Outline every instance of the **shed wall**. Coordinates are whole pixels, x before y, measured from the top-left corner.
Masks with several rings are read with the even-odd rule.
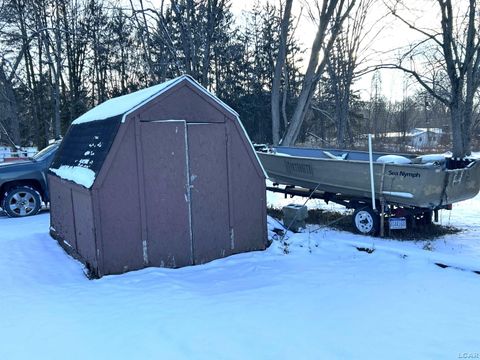
[[[109,274],[122,273],[126,271],[143,268],[144,264],[143,256],[142,231],[139,196],[139,180],[142,176],[138,174],[136,153],[135,124],[133,120],[122,127],[117,136],[107,157],[108,167],[102,168],[102,172],[109,170],[102,176],[102,182],[94,185],[96,190],[93,194],[99,198],[95,202],[99,208],[101,232],[101,255],[103,259],[103,274]]]
[[[50,213],[51,233],[67,251],[88,265],[89,268],[96,272],[97,263],[96,250],[96,245],[94,233],[94,218],[91,194],[88,190],[78,185],[49,174],[48,178],[51,195]]]
[[[134,113],[139,115],[140,119],[148,121],[153,120],[184,120],[188,122],[207,122],[224,123],[225,113],[220,106],[211,99],[200,92],[187,82],[185,82],[170,90],[166,93],[161,95]]]
[[[232,253],[237,253],[254,250],[262,250],[266,248],[267,235],[266,230],[266,198],[265,179],[263,175],[255,165],[252,157],[251,150],[244,141],[243,132],[238,124],[231,119],[227,123],[228,138],[229,188],[231,200],[232,221],[234,232],[232,235],[232,241],[234,245]]]
[[[63,247],[67,246],[77,251],[75,231],[73,205],[71,193],[71,186],[68,182],[50,174],[47,174],[48,178],[50,193],[50,219],[51,229]]]
[[[74,186],[71,189],[74,218],[76,245],[77,251],[82,257],[88,265],[88,267],[96,272],[97,267],[96,248],[96,244],[94,232],[93,210],[91,193],[85,189],[80,189]]]

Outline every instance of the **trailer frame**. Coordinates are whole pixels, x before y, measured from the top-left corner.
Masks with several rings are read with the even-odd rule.
[[[367,235],[376,235],[378,232],[383,238],[385,226],[385,219],[394,218],[405,217],[410,227],[415,228],[420,225],[432,224],[432,215],[434,222],[438,222],[438,211],[443,209],[448,210],[453,209],[451,204],[442,205],[434,208],[426,208],[411,206],[407,206],[392,202],[388,202],[382,197],[379,199],[375,199],[376,209],[374,210],[371,205],[371,198],[350,196],[338,193],[333,193],[299,187],[292,185],[286,185],[282,188],[279,183],[272,183],[273,186],[266,186],[267,191],[284,194],[285,198],[296,196],[304,197],[310,199],[318,199],[322,200],[326,203],[332,202],[350,209],[354,209],[354,225],[358,232]],[[361,231],[355,222],[356,214],[361,211],[367,212],[372,218],[372,231],[367,233]],[[387,228],[390,232],[393,229]]]

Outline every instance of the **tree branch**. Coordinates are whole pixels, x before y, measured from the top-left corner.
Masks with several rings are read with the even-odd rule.
[[[401,70],[413,76],[424,89],[432,96],[447,106],[450,104],[450,100],[443,97],[438,94],[416,71],[409,69],[397,64],[384,64],[380,65],[377,65],[367,72],[370,72],[381,69],[392,69]]]
[[[431,40],[432,40],[440,46],[443,46],[441,41],[439,41],[436,37],[441,34],[431,34],[424,30],[418,27],[406,20],[401,16],[397,13],[397,10],[389,5],[385,2],[384,1],[385,6],[389,9],[392,15],[394,16],[406,25],[411,29],[416,31],[425,36]]]

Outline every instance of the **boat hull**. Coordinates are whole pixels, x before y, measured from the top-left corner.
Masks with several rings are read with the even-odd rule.
[[[443,206],[468,199],[476,196],[480,188],[480,167],[477,161],[467,168],[448,170],[440,165],[410,164],[389,164],[374,162],[373,167],[375,195],[376,199],[383,199],[390,203],[406,206],[434,209]],[[343,160],[296,156],[286,154],[257,152],[270,180],[279,184],[290,185],[358,198],[371,199],[371,191],[369,161]]]

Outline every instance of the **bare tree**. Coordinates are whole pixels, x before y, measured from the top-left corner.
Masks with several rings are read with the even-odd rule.
[[[378,70],[373,73],[371,83],[371,87],[369,107],[369,118],[371,122],[370,127],[370,132],[374,134],[375,139],[378,139],[379,127],[379,120],[382,107],[382,80],[380,72]]]
[[[139,0],[140,10],[136,9],[132,0],[130,0],[131,10],[132,8],[133,17],[137,25],[137,29],[140,33],[140,40],[142,45],[143,53],[144,58],[147,65],[147,77],[150,81],[153,76],[153,63],[151,49],[151,35],[149,29],[149,25],[147,20],[146,11],[144,5],[143,0]]]
[[[34,32],[35,36],[29,34],[29,29],[35,24],[30,24],[31,18],[29,12],[31,9],[27,7],[28,3],[18,0],[12,0],[10,5],[15,19],[16,25],[19,30],[22,46],[19,59],[23,57],[26,78],[27,88],[29,91],[29,99],[31,103],[31,108],[32,118],[35,130],[35,143],[42,148],[46,143],[42,129],[44,125],[42,121],[42,115],[40,111],[42,94],[39,88],[40,77],[36,75],[32,50],[33,46],[30,42],[40,33],[38,30]],[[39,74],[41,71],[41,65],[44,61],[42,55],[41,46],[39,46],[38,56],[39,64]],[[14,75],[14,71],[16,68],[15,65],[12,71],[12,78]]]
[[[60,84],[61,62],[62,57],[61,50],[61,44],[59,8],[58,0],[56,0],[54,19],[47,15],[45,4],[35,3],[34,2],[33,11],[38,32],[38,36],[40,41],[39,45],[46,54],[48,62],[49,70],[53,75],[54,81],[51,85],[51,89],[53,104],[53,125],[50,117],[47,121],[48,126],[45,129],[45,136],[50,139],[53,129],[53,134],[56,139],[59,136],[61,131],[60,126]],[[53,29],[55,41],[52,40],[48,31]],[[51,26],[47,23],[50,17],[52,22]],[[41,70],[39,76],[43,76]],[[54,52],[54,56],[52,56],[52,51]]]
[[[280,42],[276,62],[272,86],[271,101],[272,125],[272,137],[274,145],[278,145],[280,138],[280,89],[282,74],[284,69],[285,63],[288,33],[288,26],[290,21],[291,11],[293,0],[286,0],[285,7],[281,23]],[[288,79],[286,75],[284,79]],[[285,90],[283,94],[287,94]]]
[[[309,111],[312,98],[319,80],[325,68],[327,57],[330,53],[334,42],[341,30],[342,25],[349,14],[355,3],[355,0],[324,0],[321,5],[318,1],[314,2],[319,15],[317,32],[313,42],[309,61],[302,85],[302,89],[293,115],[286,133],[284,137],[281,141],[282,145],[292,145],[296,140],[300,132],[301,127],[307,113]]]
[[[221,21],[221,17],[223,16],[226,5],[225,0],[207,0],[206,7],[207,12],[206,15],[206,24],[204,46],[204,53],[202,61],[202,69],[201,74],[200,81],[205,87],[209,86],[209,81],[208,77],[211,66],[211,58],[212,48],[214,40],[216,33],[216,28],[220,25]]]
[[[18,143],[32,143],[41,148],[52,135],[65,131],[72,120],[93,106],[113,96],[127,93],[155,82],[173,77],[182,72],[189,72],[239,111],[252,137],[262,141],[270,141],[270,118],[264,116],[270,109],[270,95],[280,29],[279,14],[274,7],[266,8],[258,12],[258,26],[254,29],[248,25],[243,26],[235,23],[230,0],[162,0],[156,3],[144,0],[134,0],[116,4],[108,0],[0,0],[0,78],[0,100],[16,98],[17,110],[1,113],[0,120],[11,137],[20,134]],[[280,77],[280,111],[283,121],[280,128],[285,128],[285,120],[293,111],[295,100],[300,92],[301,72],[299,64],[301,49],[293,35],[295,27],[290,25],[286,42],[286,55]],[[10,109],[15,108],[15,102],[9,101]]]
[[[17,103],[12,84],[10,80],[6,76],[3,63],[0,63],[0,105],[2,109],[0,116],[0,135],[2,131],[9,142],[15,147],[20,144],[20,135],[18,114]]]
[[[327,70],[329,77],[329,83],[334,97],[335,105],[335,118],[337,126],[337,145],[341,148],[345,147],[346,143],[346,133],[349,128],[349,118],[351,87],[358,74],[358,68],[367,59],[363,54],[367,53],[368,48],[378,33],[373,34],[375,23],[366,29],[366,20],[373,4],[375,0],[359,0],[356,5],[351,15],[345,20],[342,31],[336,39],[333,46],[330,54],[327,58]]]
[[[384,65],[384,67],[400,69],[413,76],[426,91],[449,108],[451,120],[453,147],[453,157],[462,157],[471,153],[471,137],[474,96],[480,85],[480,36],[479,32],[480,14],[477,0],[464,0],[457,2],[450,0],[436,0],[440,14],[440,26],[438,30],[423,28],[407,18],[403,13],[409,10],[404,0],[398,0],[387,4],[392,14],[403,23],[423,36],[423,40],[411,45],[409,50],[399,59],[398,63]],[[419,63],[423,58],[423,64]]]

